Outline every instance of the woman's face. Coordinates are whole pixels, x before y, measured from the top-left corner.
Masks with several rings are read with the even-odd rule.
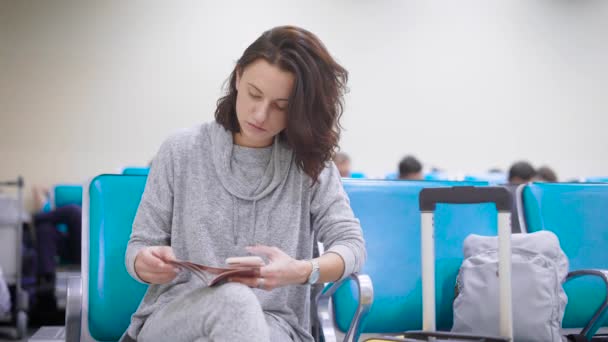
[[[249,147],[264,147],[272,144],[274,136],[278,134],[286,127],[288,99],[294,85],[294,77],[292,73],[284,71],[262,59],[258,59],[246,67],[240,74],[237,70],[236,87],[237,91],[236,108],[237,118],[241,129],[239,133],[235,133],[234,138],[237,145]]]

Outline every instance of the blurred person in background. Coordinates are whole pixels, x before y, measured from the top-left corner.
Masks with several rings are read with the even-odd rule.
[[[544,182],[558,182],[558,178],[554,170],[547,166],[542,166],[537,169],[536,173],[535,181]]]
[[[337,152],[334,157],[333,160],[337,167],[339,171],[341,177],[350,177],[351,175],[351,162],[350,158],[346,153],[342,152]]]
[[[399,168],[398,179],[403,180],[423,180],[422,169],[422,165],[418,159],[413,156],[409,155],[401,160],[398,167]]]
[[[533,181],[537,174],[537,173],[533,166],[529,162],[525,161],[518,161],[513,164],[510,168],[508,174],[508,183],[514,185],[527,183]]]

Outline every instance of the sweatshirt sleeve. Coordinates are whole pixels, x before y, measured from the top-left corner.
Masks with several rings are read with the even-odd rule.
[[[173,209],[173,196],[174,154],[172,150],[172,139],[168,139],[162,145],[152,163],[143,195],[136,214],[126,252],[125,261],[127,270],[132,277],[138,281],[144,283],[137,275],[135,271],[135,258],[140,250],[149,246],[170,246]]]
[[[323,170],[313,188],[311,204],[311,217],[313,228],[317,233],[318,240],[323,243],[327,253],[336,253],[343,259],[345,267],[341,280],[353,273],[360,271],[366,258],[365,244],[359,220],[355,217],[350,205],[349,199],[343,187],[337,168],[333,162]]]

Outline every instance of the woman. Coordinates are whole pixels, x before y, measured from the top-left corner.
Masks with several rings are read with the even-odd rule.
[[[315,35],[301,28],[286,26],[265,31],[244,53],[231,74],[226,95],[218,101],[214,122],[177,134],[166,141],[155,158],[135,220],[126,255],[126,266],[134,279],[151,284],[128,329],[129,337],[144,341],[244,341],[312,341],[310,330],[310,284],[339,280],[360,269],[365,259],[364,243],[360,226],[351,209],[336,168],[330,161],[339,140],[339,121],[342,111],[342,99],[348,72],[335,62]],[[216,287],[207,287],[188,272],[178,272],[164,261],[177,259],[223,267],[226,258],[248,254],[264,256],[268,261],[256,277],[231,279],[229,283]],[[327,252],[318,258],[312,258],[316,240],[324,243]]]

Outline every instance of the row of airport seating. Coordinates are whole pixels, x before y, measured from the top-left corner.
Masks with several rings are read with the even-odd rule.
[[[395,333],[410,330],[419,330],[422,326],[422,303],[420,245],[420,222],[417,204],[419,191],[425,187],[460,185],[481,185],[478,183],[352,181],[344,182],[353,209],[361,221],[367,245],[369,256],[363,271],[371,277],[374,285],[374,303],[362,326],[365,333]],[[596,269],[608,269],[608,255],[605,251],[608,235],[608,184],[563,184],[535,183],[521,186],[516,193],[521,230],[525,233],[546,229],[552,231],[559,237],[563,249],[569,258],[571,270]],[[437,209],[435,220],[436,259],[437,327],[442,330],[449,330],[452,324],[452,306],[456,276],[462,260],[462,244],[467,234],[497,235],[496,209],[492,204],[477,205],[443,205]],[[599,327],[608,325],[607,282],[599,276],[572,279],[564,285],[570,301],[563,322],[563,328],[584,328],[592,336]],[[337,291],[334,297],[336,322],[340,329],[346,328],[355,306],[355,291],[344,287]],[[593,324],[588,323],[593,318],[597,318]]]
[[[491,172],[466,174],[462,176],[455,176],[443,171],[426,172],[423,176],[423,180],[430,181],[457,181],[480,182],[486,182],[491,185],[501,185],[507,183],[507,174],[503,172]],[[66,184],[61,184],[54,187],[51,197],[51,204],[53,207],[68,204],[76,204],[80,205],[82,201],[82,185]],[[149,171],[149,167],[145,166],[128,166],[121,169],[120,173],[124,175],[148,175]],[[608,177],[581,177],[576,181],[590,183],[608,183]],[[369,177],[363,172],[352,172],[349,178],[358,179],[366,179]],[[385,175],[384,179],[389,180],[397,180],[397,173],[391,172]],[[57,201],[53,200],[57,197]]]
[[[45,211],[51,210],[66,205],[75,205],[82,206],[83,186],[82,184],[76,184],[62,183],[53,186],[50,192],[49,204]],[[149,167],[128,166],[121,169],[121,174],[126,175],[148,175],[149,171]]]
[[[418,194],[422,188],[453,186],[488,186],[485,182],[418,181],[392,181],[345,179],[344,184],[356,216],[360,219],[366,241],[368,259],[362,271],[373,283],[373,303],[368,308],[361,304],[360,289],[356,281],[349,280],[332,293],[330,309],[320,306],[321,316],[343,334],[352,326],[356,310],[366,314],[360,320],[357,333],[374,334],[394,333],[422,329],[422,295],[420,257],[420,212],[418,208]],[[124,331],[146,288],[128,275],[124,266],[124,256],[134,216],[146,182],[146,175],[102,175],[95,178],[85,187],[83,202],[83,261],[81,278],[71,278],[67,314],[67,341],[116,341]],[[570,260],[571,270],[608,268],[608,255],[604,249],[608,238],[608,184],[565,184],[537,183],[521,186],[517,192],[522,232],[532,232],[544,229],[553,231],[560,239],[563,249]],[[457,272],[462,260],[462,242],[468,234],[496,235],[497,231],[496,210],[492,204],[476,205],[439,205],[435,216],[436,232],[436,299],[437,328],[448,331],[452,323],[452,303]],[[563,324],[564,328],[585,329],[591,335],[608,323],[606,295],[606,283],[600,277],[581,277],[564,284],[569,300]],[[330,341],[335,334],[324,331],[325,341]],[[597,319],[591,327],[588,322],[593,318]]]
[[[82,206],[83,184],[69,184],[58,184],[52,187],[50,194],[50,209],[54,209],[54,208],[72,204]],[[120,173],[124,175],[148,175],[149,171],[149,167],[130,166],[122,168]]]
[[[122,175],[104,175],[94,178],[84,189],[78,185],[61,185],[55,187],[52,195],[54,206],[69,204],[83,204],[83,271],[81,279],[72,278],[72,285],[80,290],[71,293],[72,307],[69,311],[72,340],[115,341],[122,334],[146,287],[131,279],[124,268],[124,255],[133,219],[145,184],[148,168],[125,168]],[[363,227],[369,258],[362,272],[373,280],[374,303],[359,325],[361,333],[392,333],[420,329],[422,325],[422,305],[420,263],[420,212],[418,208],[418,192],[425,187],[466,186],[486,186],[489,182],[415,181],[394,181],[345,179],[344,184],[353,208]],[[524,185],[518,190],[519,222],[524,233],[547,229],[557,234],[570,261],[571,269],[608,269],[608,255],[603,249],[608,241],[608,185],[579,183],[543,184]],[[462,242],[468,234],[496,235],[496,210],[492,205],[440,205],[436,215],[436,258],[437,328],[448,331],[452,323],[452,304],[455,280],[462,258]],[[570,298],[563,324],[564,328],[584,328],[602,305],[606,306],[606,285],[599,278],[578,278],[564,285]],[[353,282],[348,282],[332,294],[331,320],[339,332],[347,330],[358,307],[358,290]],[[603,313],[587,331],[593,331],[608,324],[607,313]],[[589,179],[596,183],[604,179]]]
[[[508,175],[504,172],[488,172],[465,174],[453,174],[443,171],[431,171],[423,174],[423,180],[436,181],[443,181],[447,180],[456,181],[463,181],[486,182],[490,184],[499,185],[506,184],[508,181]],[[595,183],[608,183],[608,177],[599,177],[581,177],[571,180],[572,182]],[[369,177],[363,172],[353,172],[349,178],[364,179]],[[395,171],[385,174],[384,179],[393,180],[398,178],[398,175]]]

